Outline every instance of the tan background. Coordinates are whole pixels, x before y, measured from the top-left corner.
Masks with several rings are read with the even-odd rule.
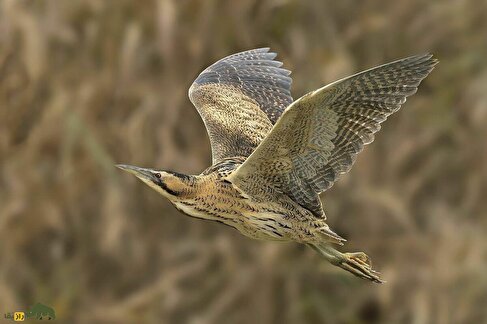
[[[162,0],[158,1],[32,0],[0,0],[0,315],[40,302],[55,308],[59,323],[80,323],[478,323],[487,321],[487,3],[483,1],[287,1],[224,1]],[[251,241],[228,227],[184,217],[149,188],[112,166],[118,162],[198,174],[210,164],[209,144],[202,122],[187,98],[187,89],[198,73],[212,62],[233,52],[269,45],[292,72],[294,97],[357,71],[409,55],[431,51],[441,62],[401,111],[386,122],[376,141],[361,154],[353,170],[323,196],[331,228],[349,240],[344,250],[366,250],[388,282],[381,286],[362,281],[323,262],[315,252],[300,245]]]

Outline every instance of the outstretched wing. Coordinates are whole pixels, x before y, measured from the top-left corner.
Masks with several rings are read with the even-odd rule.
[[[313,212],[319,218],[324,215],[318,194],[330,188],[340,175],[350,170],[358,153],[368,144],[374,140],[374,133],[380,130],[380,125],[388,116],[397,111],[410,95],[415,93],[420,82],[430,73],[437,61],[430,54],[409,57],[365,71],[335,82],[303,96],[288,107],[266,138],[247,159],[228,179],[248,193],[258,194],[268,190],[265,186],[270,186],[286,194],[299,204]]]
[[[290,91],[291,82],[290,71],[280,68],[282,63],[274,60],[277,54],[269,52],[269,48],[262,48],[238,53],[227,57],[213,64],[200,74],[189,89],[189,97],[205,123],[211,143],[213,164],[222,159],[235,156],[249,156],[269,132],[274,124],[288,105],[292,103]]]

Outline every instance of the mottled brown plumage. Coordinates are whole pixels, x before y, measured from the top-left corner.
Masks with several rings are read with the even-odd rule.
[[[270,131],[273,125],[288,105],[293,101],[290,92],[291,81],[290,71],[280,68],[282,63],[274,60],[277,54],[268,52],[267,48],[243,52],[229,56],[217,62],[206,69],[198,76],[189,90],[189,96],[202,118],[208,131],[212,148],[213,164],[224,158],[239,156],[248,157]]]
[[[132,173],[167,198],[182,212],[190,216],[217,221],[235,228],[248,237],[267,240],[295,241],[312,247],[333,264],[371,281],[382,282],[377,273],[372,270],[369,258],[363,253],[340,253],[331,244],[343,244],[343,239],[328,227],[319,194],[330,188],[340,175],[349,171],[358,153],[372,141],[382,122],[405,102],[407,97],[415,93],[421,80],[427,76],[437,62],[430,54],[409,57],[362,72],[330,84],[308,94],[293,102],[290,92],[291,79],[289,71],[281,68],[282,63],[274,60],[277,55],[264,48],[235,54],[218,61],[200,74],[189,90],[189,96],[202,118],[208,131],[212,149],[213,165],[199,175],[193,176],[123,165],[118,166]]]

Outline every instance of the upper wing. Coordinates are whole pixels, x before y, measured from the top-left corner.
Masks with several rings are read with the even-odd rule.
[[[269,48],[262,48],[238,53],[227,57],[213,64],[200,74],[189,89],[189,96],[203,120],[208,132],[212,149],[213,163],[227,157],[238,156],[249,156],[268,133],[287,106],[293,101],[290,94],[291,78],[289,77],[290,71],[280,68],[282,63],[274,60],[277,54],[269,52]]]
[[[266,138],[238,169],[230,176],[230,180],[245,191],[256,194],[267,190],[265,186],[270,186],[286,194],[299,204],[313,212],[317,216],[323,216],[323,211],[318,194],[331,187],[340,175],[350,170],[358,153],[362,151],[363,147],[374,140],[374,135],[380,128],[380,124],[406,101],[406,97],[415,93],[421,80],[427,76],[437,62],[430,54],[409,57],[365,71],[335,82],[305,95],[288,107]]]

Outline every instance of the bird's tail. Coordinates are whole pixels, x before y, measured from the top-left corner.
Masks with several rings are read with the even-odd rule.
[[[320,254],[332,264],[341,268],[363,279],[366,279],[376,283],[384,283],[384,281],[379,278],[380,273],[373,270],[370,258],[363,252],[349,253],[343,253],[335,249],[328,244],[324,243],[320,243],[316,244],[307,244]]]

